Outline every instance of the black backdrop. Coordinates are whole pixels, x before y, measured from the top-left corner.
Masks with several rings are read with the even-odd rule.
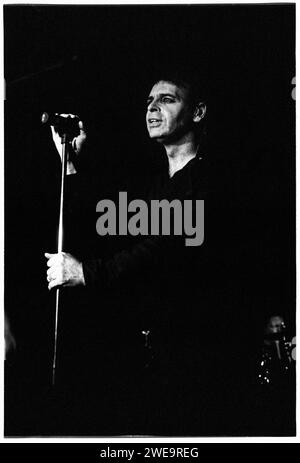
[[[209,155],[216,165],[214,184],[221,185],[222,197],[232,211],[230,224],[223,222],[234,243],[232,259],[240,262],[238,298],[232,292],[232,306],[243,313],[243,325],[233,327],[233,331],[245,331],[253,348],[259,342],[264,321],[269,314],[280,313],[284,315],[290,335],[295,335],[295,104],[292,94],[295,69],[295,29],[294,4],[276,5],[62,6],[4,6],[4,58],[6,87],[5,120],[5,244],[6,251],[5,286],[6,307],[18,340],[27,360],[38,355],[32,347],[53,334],[49,332],[49,312],[43,312],[41,306],[48,296],[45,282],[43,252],[50,242],[46,232],[53,220],[53,213],[45,211],[45,191],[51,191],[52,174],[57,167],[58,161],[52,148],[49,131],[39,124],[42,111],[64,111],[79,114],[86,123],[97,154],[92,161],[99,170],[103,162],[111,164],[117,173],[129,172],[133,182],[155,170],[160,161],[153,146],[149,146],[144,121],[145,103],[155,70],[172,62],[195,66],[209,84],[208,111],[208,137]]]

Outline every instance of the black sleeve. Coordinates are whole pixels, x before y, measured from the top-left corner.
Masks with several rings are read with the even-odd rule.
[[[153,236],[151,237],[142,239],[130,248],[119,252],[106,259],[97,258],[84,260],[82,263],[86,286],[91,287],[97,286],[101,289],[113,289],[115,285],[122,283],[123,279],[131,278],[135,276],[141,277],[145,273],[150,273],[152,268],[156,273],[159,270],[162,259],[169,261],[170,265],[173,258],[179,257],[179,253],[182,248],[182,237],[160,236]]]
[[[171,233],[169,236],[163,235],[153,236],[141,236],[137,242],[131,246],[105,257],[101,253],[101,258],[83,259],[83,269],[86,286],[88,288],[107,289],[111,290],[124,281],[130,280],[132,282],[135,277],[140,278],[156,276],[160,278],[164,271],[168,273],[183,262],[187,256],[194,254],[195,247],[185,246],[185,235],[180,236],[176,236]],[[189,198],[193,200],[205,198],[205,194],[201,191],[196,190],[191,193],[187,193],[186,188],[186,182],[184,182],[184,188],[182,192],[178,189],[175,190],[169,198],[166,194],[157,195],[158,186],[148,196],[148,201],[152,198],[163,197],[170,199],[176,198],[181,199]]]

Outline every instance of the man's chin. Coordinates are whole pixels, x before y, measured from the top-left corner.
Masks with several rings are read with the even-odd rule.
[[[174,143],[179,139],[180,139],[180,137],[172,136],[168,136],[149,134],[151,140],[154,140],[159,143],[162,144],[166,145]]]
[[[158,142],[158,143],[162,143],[165,139],[165,137],[163,135],[159,134],[151,133],[151,131],[149,131],[149,136],[151,140],[154,140]]]

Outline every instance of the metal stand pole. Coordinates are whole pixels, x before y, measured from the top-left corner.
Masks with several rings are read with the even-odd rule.
[[[61,180],[60,203],[59,217],[58,240],[57,251],[58,253],[62,252],[63,248],[63,225],[64,203],[64,191],[66,171],[67,155],[67,134],[63,134],[61,142],[62,143],[61,154],[62,163],[61,166]],[[52,386],[55,386],[56,374],[57,349],[58,327],[58,315],[59,309],[60,291],[59,287],[56,291],[56,300],[55,319],[54,342],[53,367],[52,365]]]

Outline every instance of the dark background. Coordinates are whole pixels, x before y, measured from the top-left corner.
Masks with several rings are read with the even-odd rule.
[[[241,313],[231,335],[237,339],[236,350],[240,349],[239,341],[242,337],[249,351],[255,353],[260,342],[265,321],[269,315],[277,313],[284,315],[289,337],[295,335],[295,102],[292,97],[292,79],[295,74],[295,5],[283,5],[118,6],[4,6],[4,59],[6,86],[5,119],[5,302],[25,368],[42,370],[49,367],[42,354],[51,343],[52,314],[44,276],[45,266],[43,253],[54,239],[48,236],[56,216],[53,210],[47,211],[52,190],[53,176],[59,166],[48,128],[42,127],[39,121],[42,111],[69,112],[79,114],[86,124],[94,154],[91,161],[96,170],[109,164],[117,177],[129,175],[137,189],[145,177],[149,178],[161,163],[160,152],[148,142],[145,126],[145,103],[155,72],[171,63],[195,67],[208,85],[208,136],[209,156],[216,167],[214,181],[224,204],[228,204],[229,220],[224,220],[224,232],[220,229],[220,238],[231,252],[232,262],[239,267],[239,278],[235,281],[231,296],[232,310]],[[230,234],[230,243],[226,243],[226,234]]]

